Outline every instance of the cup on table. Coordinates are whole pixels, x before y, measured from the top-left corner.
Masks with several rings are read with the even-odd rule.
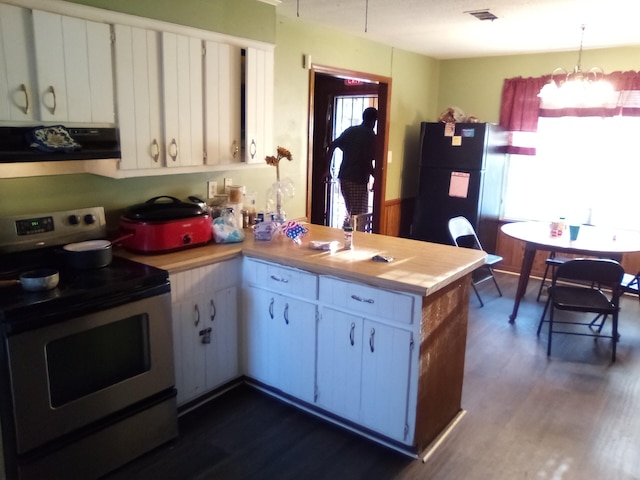
[[[570,236],[570,240],[573,241],[577,240],[580,228],[580,225],[571,225],[569,226]]]

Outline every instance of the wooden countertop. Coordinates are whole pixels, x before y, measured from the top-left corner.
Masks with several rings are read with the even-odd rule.
[[[284,265],[364,283],[379,287],[427,296],[474,270],[484,263],[485,253],[481,251],[382,235],[354,232],[353,250],[342,249],[343,230],[316,225],[304,224],[309,231],[303,238],[300,246],[282,234],[271,241],[255,241],[249,229],[244,242],[235,244],[212,244],[159,255],[139,255],[117,248],[116,254],[144,263],[168,270],[173,273],[232,258],[241,255],[278,263]],[[340,241],[340,248],[333,252],[312,249],[310,241]],[[392,262],[375,262],[370,259],[377,254],[395,258]]]

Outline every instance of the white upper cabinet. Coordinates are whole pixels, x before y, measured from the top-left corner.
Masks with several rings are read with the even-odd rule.
[[[195,167],[203,165],[204,148],[203,141],[202,41],[198,39],[172,33],[160,32],[123,25],[114,25],[118,121],[120,129],[122,157],[120,170],[150,170],[162,167]]]
[[[272,143],[273,131],[273,93],[274,59],[273,50],[254,47],[246,47],[207,40],[205,47],[205,143],[207,155],[207,165],[223,165],[244,162],[248,164],[257,164],[264,163],[265,156],[274,154]]]
[[[122,25],[114,25],[115,38],[114,49],[116,76],[118,123],[120,130],[120,137],[122,157],[120,169],[125,170],[158,168],[164,165],[165,154],[160,106],[161,97],[160,93],[159,34],[154,31]]]
[[[51,122],[114,124],[114,105],[110,29],[109,25],[42,11],[0,4],[3,68],[6,79],[0,109],[0,120],[34,122]]]
[[[205,113],[204,135],[205,139],[206,163],[210,165],[224,165],[241,162],[241,48],[237,46],[214,41],[205,41],[204,79]]]
[[[248,163],[264,163],[266,155],[275,155],[272,143],[273,133],[273,93],[274,71],[274,56],[272,51],[250,47],[245,49],[244,77],[245,101],[244,150],[244,160]]]
[[[38,3],[35,9],[4,3],[0,0],[0,125],[64,124],[70,126],[116,126],[120,130],[121,160],[87,163],[85,171],[116,178],[216,171],[263,163],[266,155],[273,155],[273,117],[274,49],[272,45],[213,32],[64,2]]]
[[[33,58],[33,42],[31,16],[30,10],[10,5],[0,4],[0,120],[15,122],[33,122],[39,118],[38,110],[39,106],[35,101],[36,85]]]
[[[167,167],[175,167],[203,165],[204,150],[203,139],[203,121],[202,55],[203,49],[201,40],[171,33],[162,32],[162,67],[165,147],[167,154]]]

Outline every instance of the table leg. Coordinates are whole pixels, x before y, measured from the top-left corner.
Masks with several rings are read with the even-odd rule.
[[[537,249],[533,245],[525,244],[525,249],[517,288],[513,310],[509,318],[509,323],[514,323],[518,310],[521,299],[523,298],[527,288],[529,278]]]

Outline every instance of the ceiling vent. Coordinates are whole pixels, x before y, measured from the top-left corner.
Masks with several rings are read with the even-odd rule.
[[[484,10],[479,10],[469,11],[463,12],[469,14],[480,20],[489,20],[493,21],[499,17],[496,16],[487,9],[482,9]]]

